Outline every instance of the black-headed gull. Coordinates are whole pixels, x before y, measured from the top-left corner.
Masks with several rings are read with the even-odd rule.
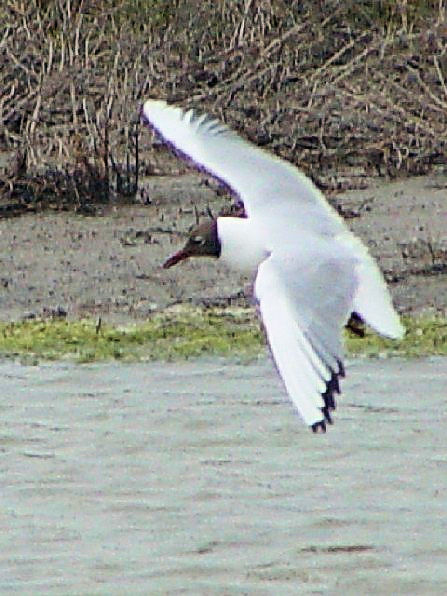
[[[404,329],[393,307],[387,287],[377,265],[361,241],[353,235],[311,180],[290,163],[268,153],[245,140],[215,119],[171,106],[164,101],[147,100],[142,109],[142,120],[154,129],[178,152],[229,186],[243,204],[245,217],[218,217],[201,224],[192,231],[185,247],[167,260],[163,267],[167,268],[191,256],[216,256],[229,265],[255,275],[254,291],[273,356],[288,393],[304,421],[314,431],[326,431],[326,422],[332,423],[331,412],[335,407],[334,393],[340,393],[339,378],[344,376],[342,339],[342,329],[353,312],[381,334],[391,338],[402,338]]]

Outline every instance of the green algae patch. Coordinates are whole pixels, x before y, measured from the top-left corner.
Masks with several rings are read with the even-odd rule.
[[[71,321],[61,320],[37,320],[14,323],[0,323],[0,355],[7,357],[33,357],[38,359],[53,360],[68,358],[80,362],[88,362],[114,359],[126,361],[162,360],[184,359],[209,355],[251,357],[257,356],[262,349],[263,341],[260,329],[255,323],[255,316],[249,310],[227,311],[208,309],[180,309],[156,314],[147,321],[132,325],[120,327],[101,324],[92,320]]]
[[[89,362],[115,359],[124,361],[173,360],[217,355],[251,359],[265,351],[265,339],[253,309],[205,309],[180,307],[155,314],[145,322],[122,327],[109,325],[92,320],[71,321],[63,320],[36,320],[13,323],[0,323],[0,354],[4,357],[17,357],[25,359],[48,360],[70,359],[79,362]],[[447,356],[447,320],[443,318],[415,318],[407,317],[403,319],[408,332],[402,341],[386,340],[368,330],[362,339],[346,332],[347,354],[351,356],[403,356],[410,357],[439,354]]]

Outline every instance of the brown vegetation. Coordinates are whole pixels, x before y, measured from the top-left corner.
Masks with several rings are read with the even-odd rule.
[[[135,196],[136,188],[134,159],[139,105],[147,96],[162,97],[211,111],[254,141],[295,162],[328,189],[340,188],[340,175],[403,175],[424,173],[437,164],[446,164],[447,110],[447,24],[445,0],[262,0],[177,1],[145,0],[110,0],[103,2],[76,0],[6,0],[0,13],[3,25],[0,43],[0,147],[17,152],[21,167],[0,177],[0,192],[27,204],[37,197],[47,197],[47,203],[64,201],[81,207],[93,198],[109,201],[111,196]],[[150,173],[156,154],[149,134],[139,140],[147,159],[146,173]]]

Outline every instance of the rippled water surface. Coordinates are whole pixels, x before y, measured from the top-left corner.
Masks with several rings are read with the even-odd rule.
[[[241,365],[220,360],[178,364],[98,365],[79,366],[68,364],[25,366],[9,362],[1,364],[0,497],[0,592],[27,594],[283,594],[298,593],[389,594],[447,594],[447,359],[356,361],[350,364],[335,424],[326,435],[313,435],[300,422],[285,396],[269,361]]]

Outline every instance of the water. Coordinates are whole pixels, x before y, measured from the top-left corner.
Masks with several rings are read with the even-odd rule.
[[[355,361],[350,364],[335,424],[326,435],[314,435],[297,419],[268,360],[242,365],[220,359],[178,364],[121,364],[23,366],[8,361],[0,364],[2,379],[0,449],[0,592],[7,594],[308,594],[447,594],[447,455],[445,433],[447,414],[447,359]]]

